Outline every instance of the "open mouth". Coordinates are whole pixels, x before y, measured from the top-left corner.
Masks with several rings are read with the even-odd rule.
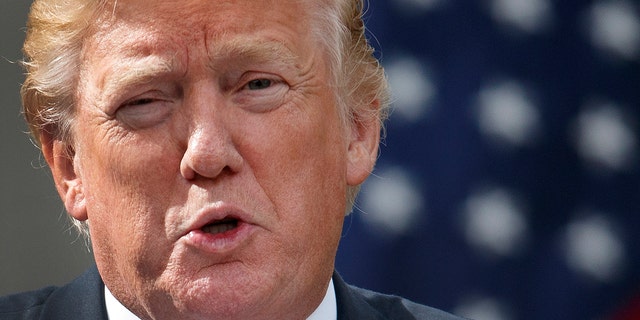
[[[182,238],[186,244],[209,254],[228,254],[242,245],[258,228],[252,223],[249,215],[242,212],[242,211],[225,208],[215,208],[204,210],[197,215],[199,219],[193,222],[191,227]]]
[[[215,235],[216,234],[220,234],[234,229],[238,227],[239,220],[232,218],[224,218],[226,219],[218,220],[208,224],[201,228],[202,231],[206,233]]]

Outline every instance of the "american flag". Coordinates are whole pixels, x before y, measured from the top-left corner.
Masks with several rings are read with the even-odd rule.
[[[369,3],[365,21],[387,72],[394,96],[393,110],[377,167],[360,194],[355,212],[347,218],[336,266],[346,280],[357,285],[395,294],[477,320],[554,319],[640,319],[640,78],[640,2],[629,0],[495,0],[465,1],[443,0],[376,0]]]

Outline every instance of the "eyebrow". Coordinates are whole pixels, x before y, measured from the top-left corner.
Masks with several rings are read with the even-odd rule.
[[[123,88],[125,88],[148,83],[157,78],[175,71],[175,60],[168,60],[162,57],[151,55],[153,56],[125,58],[123,63],[119,63],[111,70],[105,76],[102,80],[102,84],[101,88],[104,95],[111,96]]]
[[[237,38],[214,45],[213,50],[210,50],[210,67],[213,67],[218,60],[234,59],[239,57],[245,59],[259,61],[279,62],[288,65],[297,66],[299,57],[282,42],[274,40],[255,39]]]

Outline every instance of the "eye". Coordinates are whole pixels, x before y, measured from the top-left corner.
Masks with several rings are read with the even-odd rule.
[[[162,122],[170,116],[172,112],[172,105],[170,101],[166,99],[151,97],[140,97],[128,101],[122,104],[116,113],[116,117],[122,122],[133,129],[141,129],[150,127],[158,124]]]
[[[130,101],[123,105],[124,106],[137,106],[152,103],[153,101],[153,99],[149,98],[142,98],[136,100]]]
[[[272,80],[268,79],[255,79],[247,83],[246,87],[250,90],[260,90],[268,88],[272,85]]]
[[[283,104],[285,96],[289,88],[287,84],[282,78],[272,74],[267,74],[261,73],[255,74],[247,73],[239,83],[243,83],[239,90],[234,93],[233,98],[233,102],[237,105],[247,110],[255,112],[264,112],[276,109]]]

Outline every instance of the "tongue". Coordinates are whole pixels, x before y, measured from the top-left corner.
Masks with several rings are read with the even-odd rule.
[[[217,234],[222,233],[233,229],[237,227],[237,221],[233,220],[235,221],[222,221],[214,223],[207,225],[201,229],[206,233],[215,234]]]

